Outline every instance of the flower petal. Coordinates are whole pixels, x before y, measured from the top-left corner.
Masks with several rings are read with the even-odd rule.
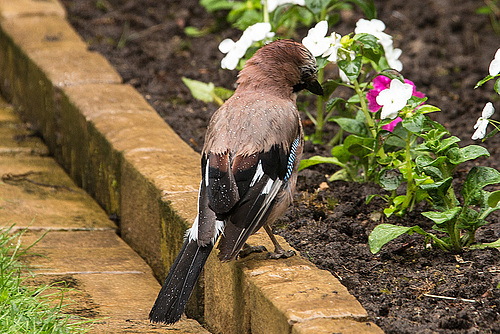
[[[229,39],[224,39],[219,45],[218,47],[221,52],[223,53],[227,53],[234,47],[235,43],[233,40]]]
[[[482,117],[483,119],[487,119],[489,118],[494,114],[495,110],[493,105],[491,102],[487,102],[485,106],[482,111]]]
[[[495,55],[495,57],[491,62],[489,66],[489,73],[491,76],[495,76],[500,73],[500,49],[498,49]]]
[[[476,124],[477,128],[471,138],[473,140],[482,139],[485,137],[486,133],[486,129],[489,122],[487,119],[482,119],[480,118]]]
[[[392,132],[396,125],[402,121],[402,118],[400,117],[398,117],[395,119],[390,123],[383,126],[382,125],[382,129]]]

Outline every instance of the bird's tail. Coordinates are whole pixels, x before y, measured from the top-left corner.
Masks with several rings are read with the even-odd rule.
[[[187,302],[191,294],[195,284],[206,261],[213,247],[211,243],[205,246],[199,246],[195,240],[191,240],[187,237],[182,248],[172,266],[149,315],[149,319],[153,322],[159,322],[169,324],[177,322],[184,311]]]

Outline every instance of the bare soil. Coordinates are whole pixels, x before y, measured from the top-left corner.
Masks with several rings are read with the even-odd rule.
[[[339,181],[327,183],[328,187],[318,188],[337,167],[324,165],[300,172],[295,206],[275,225],[275,231],[285,237],[291,244],[320,268],[328,270],[340,280],[368,311],[370,318],[388,333],[500,333],[500,252],[495,249],[467,251],[461,254],[445,253],[439,250],[425,249],[421,236],[405,236],[389,244],[377,255],[370,254],[367,242],[368,235],[377,224],[385,222],[409,226],[417,224],[430,231],[432,223],[419,214],[426,208],[422,205],[404,217],[384,218],[380,213],[384,203],[380,199],[365,205],[365,197],[382,191],[371,183],[361,185]],[[108,0],[94,1],[62,0],[68,11],[70,21],[91,48],[105,55],[124,78],[124,82],[133,85],[186,142],[199,152],[203,144],[203,138],[208,119],[218,106],[195,101],[180,79],[184,76],[233,89],[237,72],[220,70],[221,55],[216,46],[226,37],[239,38],[240,33],[226,24],[224,14],[208,14],[195,0],[171,1],[143,0]],[[489,63],[500,44],[500,37],[493,32],[488,17],[474,13],[484,2],[472,0],[409,1],[405,0],[376,1],[378,17],[385,22],[396,46],[402,49],[403,75],[414,82],[417,88],[429,97],[429,102],[443,110],[432,117],[446,126],[452,134],[462,139],[461,146],[471,144],[472,128],[485,103],[498,101],[491,84],[474,91],[474,84],[486,75]],[[493,157],[468,163],[456,172],[457,190],[469,169],[476,163],[500,169],[500,135],[482,143]],[[478,230],[478,241],[490,242],[500,238],[499,214],[490,218],[491,224]],[[360,14],[356,11],[342,12],[340,24],[334,29],[342,35],[352,31]],[[185,26],[210,29],[207,35],[195,38],[184,35]],[[304,156],[327,154],[328,148],[307,143]],[[306,133],[311,133],[314,129],[304,121]],[[302,31],[294,38],[300,41],[306,32]]]

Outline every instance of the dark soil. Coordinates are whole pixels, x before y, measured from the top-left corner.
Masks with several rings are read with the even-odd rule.
[[[328,270],[340,280],[368,311],[370,318],[388,333],[500,333],[500,252],[495,249],[468,251],[461,254],[446,254],[439,250],[425,248],[421,236],[405,236],[385,246],[379,254],[373,256],[368,249],[367,238],[372,229],[381,221],[410,226],[417,224],[430,231],[431,223],[419,214],[425,208],[421,206],[403,218],[383,218],[380,212],[384,203],[380,199],[365,205],[365,196],[381,192],[377,187],[337,181],[318,187],[337,168],[330,166],[317,166],[300,173],[295,205],[276,225],[276,232],[282,235],[297,249],[319,267]],[[68,10],[70,21],[92,49],[104,54],[120,73],[126,82],[136,87],[178,134],[196,150],[200,151],[208,119],[217,107],[194,100],[180,79],[184,76],[233,89],[236,72],[220,70],[221,55],[217,48],[219,42],[226,37],[239,38],[240,33],[225,24],[223,13],[215,16],[206,13],[196,0],[171,1],[143,0],[106,0],[96,1],[62,0]],[[487,17],[475,14],[476,8],[483,5],[483,1],[465,0],[416,1],[388,0],[377,1],[378,15],[387,25],[386,31],[393,35],[395,46],[402,49],[403,75],[414,82],[417,88],[429,97],[429,102],[444,111],[432,116],[462,140],[461,145],[471,144],[472,128],[486,101],[498,101],[490,84],[473,91],[474,84],[487,74],[488,65],[500,43],[500,36],[494,34]],[[490,151],[492,157],[469,163],[457,171],[458,186],[472,165],[479,164],[500,169],[500,134],[482,144]],[[491,224],[478,230],[478,241],[489,242],[500,239],[500,221],[497,213],[490,218]],[[352,31],[360,14],[355,12],[344,12],[336,31],[345,34]],[[186,36],[183,31],[186,26],[210,29],[210,34],[197,38]],[[327,149],[306,144],[305,157],[323,152]],[[294,38],[300,41],[303,33]],[[306,133],[314,130],[306,126]],[[451,300],[440,297],[452,297],[457,299]]]

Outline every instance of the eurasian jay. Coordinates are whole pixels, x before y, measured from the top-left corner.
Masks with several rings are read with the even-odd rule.
[[[274,253],[270,253],[270,258],[288,257],[294,253],[284,251],[275,238],[269,226],[274,220],[283,214],[291,203],[303,147],[303,132],[296,104],[296,92],[305,89],[322,96],[323,90],[317,79],[317,67],[315,58],[302,44],[289,40],[277,40],[262,47],[248,60],[238,76],[236,92],[213,114],[208,127],[202,152],[201,166],[202,178],[199,190],[198,214],[191,228],[187,232],[183,246],[172,266],[149,315],[150,321],[170,324],[179,320],[201,271],[212,249],[220,237],[218,258],[222,261],[228,261],[236,258],[249,237],[263,226],[276,247]]]

